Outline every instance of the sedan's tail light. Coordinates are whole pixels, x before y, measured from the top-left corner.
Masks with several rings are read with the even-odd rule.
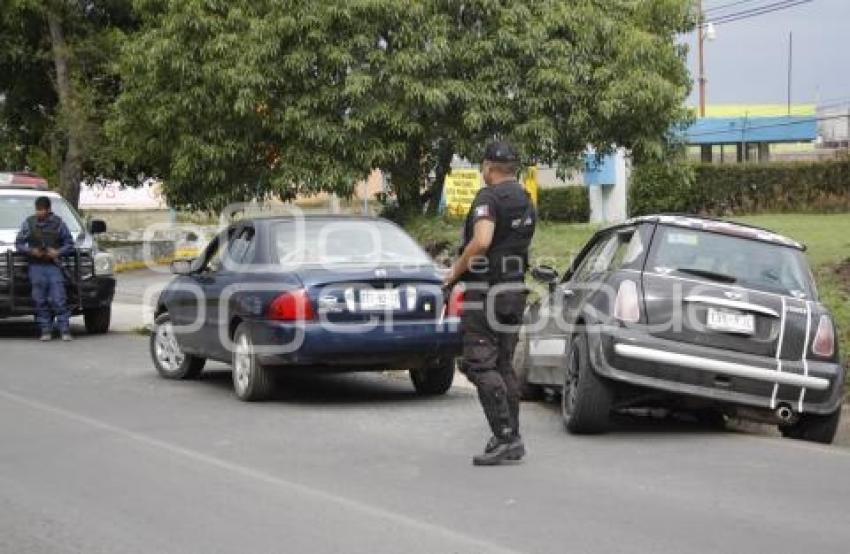
[[[464,291],[458,287],[454,287],[450,293],[449,299],[446,310],[446,317],[459,317],[463,314]]]
[[[267,311],[267,319],[279,321],[298,321],[313,320],[315,316],[310,300],[305,290],[300,289],[282,293],[271,302]]]
[[[614,317],[624,322],[631,323],[637,323],[640,319],[640,302],[636,282],[629,280],[624,280],[620,284],[615,302],[614,311]]]
[[[830,317],[826,315],[822,315],[820,319],[812,346],[812,351],[818,356],[828,358],[833,356],[835,351],[835,340],[833,323]]]

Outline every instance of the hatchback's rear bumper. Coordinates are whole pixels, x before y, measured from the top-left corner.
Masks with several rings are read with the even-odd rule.
[[[839,409],[843,399],[844,369],[839,363],[810,360],[783,360],[780,366],[776,359],[656,338],[640,330],[614,326],[602,326],[589,333],[591,360],[598,373],[611,379],[639,386],[698,397],[722,403],[768,409],[773,409],[782,404],[790,406],[796,412],[827,414]]]
[[[302,325],[264,321],[250,322],[251,333],[261,363],[275,366],[330,366],[342,371],[375,368],[396,368],[403,369],[427,366],[438,362],[452,359],[461,354],[462,344],[458,321],[442,324],[435,322],[395,322],[391,327],[383,325],[349,324],[332,325],[313,323]]]

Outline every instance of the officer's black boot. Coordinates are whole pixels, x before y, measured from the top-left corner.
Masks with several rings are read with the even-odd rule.
[[[525,453],[525,449],[523,444],[521,438],[508,428],[506,428],[501,435],[501,437],[493,437],[497,440],[488,443],[484,453],[473,457],[473,465],[482,466],[498,465],[504,461],[515,461],[521,459]]]
[[[484,453],[488,454],[494,451],[498,447],[501,442],[499,438],[494,435],[490,437],[490,438],[485,446]],[[513,453],[506,459],[512,461],[517,461],[521,459],[525,454],[525,449],[523,444],[522,448],[517,451]],[[517,435],[517,438],[520,439],[520,444],[522,444],[521,440],[521,436]]]

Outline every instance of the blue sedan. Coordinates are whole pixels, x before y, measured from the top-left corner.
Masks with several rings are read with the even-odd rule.
[[[416,392],[426,395],[443,394],[451,387],[456,359],[461,350],[460,325],[462,294],[456,291],[444,298],[439,268],[409,235],[396,225],[383,219],[334,216],[251,218],[232,225],[212,240],[201,256],[194,260],[178,260],[171,265],[177,276],[160,294],[149,346],[155,367],[162,377],[177,379],[198,378],[208,358],[233,364],[233,382],[237,397],[245,401],[262,400],[272,394],[275,372],[291,368],[339,372],[408,369]]]

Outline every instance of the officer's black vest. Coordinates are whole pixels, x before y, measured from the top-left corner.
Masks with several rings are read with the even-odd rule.
[[[464,277],[465,280],[486,281],[493,283],[523,280],[528,266],[528,251],[535,229],[537,216],[532,202],[521,184],[515,181],[498,185],[491,189],[496,199],[495,229],[492,242],[487,254],[487,273],[468,272]],[[464,248],[472,238],[474,214],[470,212],[465,225]]]
[[[60,241],[60,235],[62,220],[57,216],[52,214],[43,221],[39,222],[36,216],[30,216],[27,221],[30,236],[28,245],[33,248],[49,249],[47,248],[57,249],[61,246]]]

